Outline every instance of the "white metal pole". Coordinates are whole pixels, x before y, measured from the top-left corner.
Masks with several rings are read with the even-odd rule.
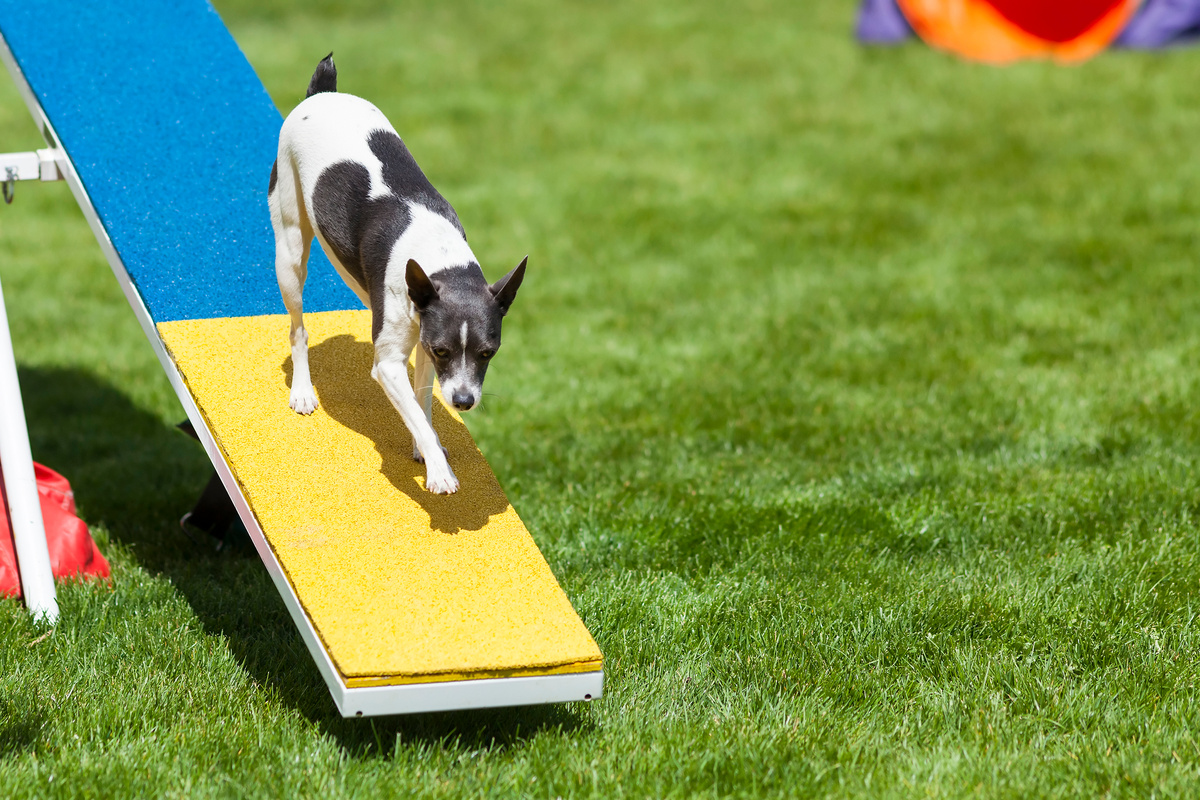
[[[10,514],[15,548],[23,594],[27,607],[36,619],[52,624],[58,620],[58,608],[44,525],[34,472],[28,433],[2,290],[0,286],[0,467]]]

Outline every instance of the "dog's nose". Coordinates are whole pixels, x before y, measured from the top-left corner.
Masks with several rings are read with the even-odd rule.
[[[452,401],[455,408],[461,411],[469,410],[473,407],[475,399],[472,394],[464,391],[456,391],[453,395]]]

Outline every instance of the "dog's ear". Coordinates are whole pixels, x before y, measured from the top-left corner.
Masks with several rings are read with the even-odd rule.
[[[406,280],[409,297],[419,311],[423,311],[438,298],[437,290],[424,271],[415,260],[411,259],[407,262],[406,273]]]
[[[519,265],[502,278],[489,287],[492,295],[500,307],[503,316],[507,313],[523,280],[525,272],[528,256],[526,256]]]

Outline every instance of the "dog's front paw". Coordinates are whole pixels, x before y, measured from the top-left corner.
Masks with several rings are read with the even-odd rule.
[[[459,487],[459,482],[447,464],[444,470],[440,470],[431,468],[427,470],[426,483],[426,488],[430,493],[446,495],[455,493]]]
[[[306,392],[292,390],[290,397],[289,406],[298,413],[304,415],[308,415],[314,412],[318,406],[318,401],[313,391],[310,389]]]
[[[412,453],[412,457],[415,462],[421,464],[425,464],[425,459],[418,447],[414,442]],[[441,447],[443,455],[448,459],[448,452],[445,447]]]

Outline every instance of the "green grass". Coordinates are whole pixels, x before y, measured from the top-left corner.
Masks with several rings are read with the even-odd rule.
[[[217,2],[227,22],[282,110],[296,103],[318,58],[335,50],[343,87],[380,104],[461,216],[490,277],[530,254],[530,269],[471,430],[606,656],[606,696],[595,704],[342,721],[260,564],[250,553],[215,555],[180,538],[175,521],[200,491],[209,469],[199,448],[171,428],[183,415],[64,185],[19,185],[16,204],[0,208],[0,260],[36,457],[74,480],[80,509],[114,566],[112,586],[63,586],[63,621],[46,639],[14,601],[0,602],[0,796],[53,796],[534,796],[1190,796],[1199,792],[1200,416],[1195,409],[1200,348],[1200,80],[1200,49],[1154,54],[1112,52],[1076,69],[1034,63],[1001,70],[962,63],[918,45],[867,51],[851,42],[854,2],[491,3]],[[6,151],[39,145],[16,91],[0,80],[0,138]]]

